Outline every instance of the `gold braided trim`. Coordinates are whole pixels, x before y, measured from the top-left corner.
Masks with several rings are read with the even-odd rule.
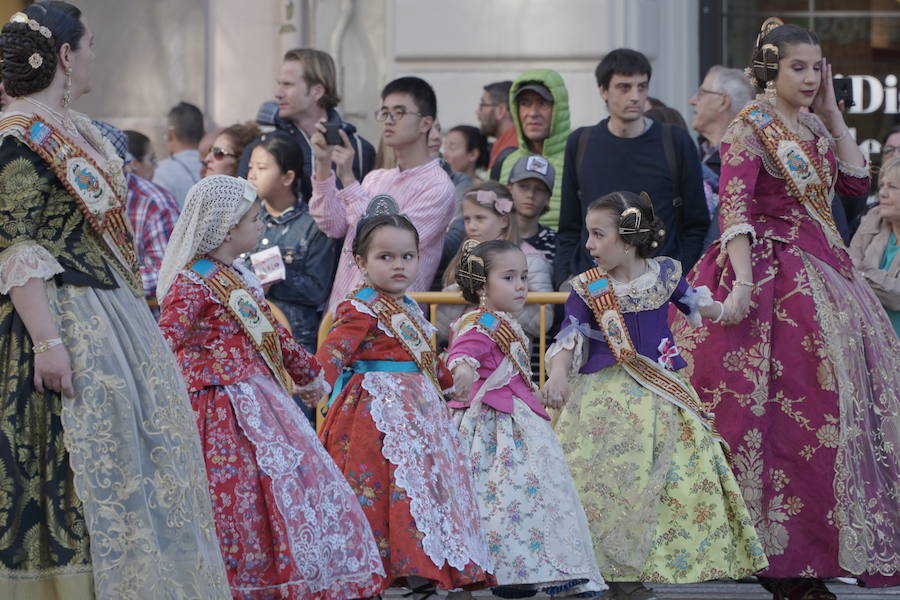
[[[45,161],[77,204],[84,217],[96,232],[114,244],[113,252],[131,275],[138,289],[142,289],[137,263],[136,254],[130,230],[130,224],[125,213],[126,202],[117,192],[95,161],[59,131],[37,116],[30,117],[20,114],[14,114],[0,119],[0,136],[13,135],[24,143]],[[89,206],[89,198],[112,197],[108,208]]]
[[[214,295],[229,311],[235,318],[253,345],[260,353],[278,381],[289,395],[293,394],[293,379],[284,364],[282,351],[276,325],[268,310],[259,305],[241,278],[231,269],[224,266],[205,256],[200,256],[190,263],[189,269],[201,276]],[[202,261],[214,264],[213,270],[202,268]]]
[[[727,448],[715,428],[713,415],[704,412],[693,391],[680,379],[672,373],[661,368],[657,363],[638,353],[634,345],[619,307],[617,298],[608,274],[598,267],[594,267],[572,279],[573,289],[591,310],[617,363],[621,366],[640,384],[692,415],[725,446],[726,455],[728,455]]]
[[[830,198],[828,193],[830,188],[830,176],[824,168],[824,157],[819,165],[803,149],[800,138],[786,127],[775,111],[769,110],[761,103],[750,103],[737,116],[752,127],[785,180],[791,194],[800,200],[809,213],[823,227],[831,245],[843,247],[843,242],[832,215]]]
[[[407,310],[402,304],[392,297],[380,293],[369,287],[362,287],[350,294],[351,299],[361,302],[370,309],[384,328],[391,332],[404,348],[413,358],[420,370],[427,375],[438,391],[442,392],[437,374],[438,356],[430,344],[430,333],[425,332],[418,322]]]
[[[502,316],[484,309],[480,309],[475,312],[473,319],[474,328],[486,335],[495,342],[504,354],[515,367],[526,383],[534,389],[529,352],[529,341],[520,336],[510,322]]]

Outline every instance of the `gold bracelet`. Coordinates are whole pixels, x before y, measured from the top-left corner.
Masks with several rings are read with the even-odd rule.
[[[732,283],[736,286],[744,286],[748,287],[752,289],[755,289],[756,285],[752,282],[741,280],[735,279]]]
[[[63,344],[63,340],[58,337],[36,343],[33,347],[33,352],[36,354],[43,353],[55,347]]]

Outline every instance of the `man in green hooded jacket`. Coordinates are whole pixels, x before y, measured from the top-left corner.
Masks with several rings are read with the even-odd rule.
[[[562,173],[566,141],[570,133],[570,121],[568,95],[563,79],[556,71],[548,69],[532,69],[524,73],[514,81],[510,91],[510,110],[518,139],[518,148],[500,154],[491,171],[491,178],[507,184],[513,166],[520,157],[535,154],[543,155],[554,167],[557,173]],[[539,219],[542,225],[556,229],[558,225],[561,193],[561,177],[555,181],[549,204],[549,210]]]

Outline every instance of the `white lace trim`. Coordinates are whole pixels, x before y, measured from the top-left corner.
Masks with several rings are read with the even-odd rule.
[[[383,565],[368,522],[349,485],[321,444],[293,401],[269,377],[254,377],[249,381],[222,387],[231,400],[238,423],[255,447],[255,458],[260,470],[270,477],[276,506],[285,523],[291,561],[307,589],[314,591],[330,590],[341,591],[348,584],[365,585],[371,582],[373,573],[384,575]]]
[[[492,571],[492,563],[481,525],[467,460],[461,449],[461,441],[444,404],[434,387],[420,374],[403,375],[383,372],[368,372],[363,375],[362,386],[371,396],[370,413],[377,429],[384,434],[381,454],[395,466],[396,485],[404,489],[410,500],[410,511],[417,529],[424,533],[421,542],[424,552],[439,569],[445,562],[460,571],[471,561],[485,570]],[[411,436],[408,431],[418,431],[419,435]]]
[[[857,166],[846,162],[836,157],[836,160],[839,172],[846,174],[846,175],[858,178],[864,178],[869,177],[870,171],[870,165],[868,159],[863,166]]]
[[[35,242],[18,242],[0,253],[0,294],[7,295],[11,288],[25,285],[30,279],[35,278],[46,280],[64,271],[63,267],[50,253],[47,249]]]
[[[724,251],[724,246],[731,240],[742,234],[749,234],[751,241],[751,246],[756,240],[756,232],[752,225],[745,223],[734,225],[727,228],[720,236],[720,243]]]
[[[545,354],[545,364],[549,364],[555,355],[564,350],[574,350],[573,358],[569,373],[571,375],[576,375],[587,360],[587,344],[584,335],[579,332],[577,326],[570,325],[562,330],[557,336],[555,341],[547,350]]]
[[[447,367],[451,372],[460,364],[466,364],[476,371],[481,367],[480,362],[476,359],[470,356],[463,355],[455,358],[448,363]]]
[[[659,278],[660,268],[659,261],[652,259],[647,259],[649,266],[648,270],[636,278],[628,282],[619,281],[610,276],[609,278],[613,286],[613,288],[617,296],[630,295],[652,288],[657,284]]]
[[[406,308],[411,309],[404,312],[417,323],[429,340],[436,333],[436,329],[425,317],[418,305],[408,297],[404,297],[404,299],[399,301],[402,307],[406,301]],[[392,331],[383,325],[381,321],[368,305],[360,301],[353,298],[348,298],[350,302],[357,311],[372,317],[376,319],[378,328],[390,338],[397,339]]]
[[[711,305],[714,303],[711,292],[707,286],[701,286],[696,288],[690,287],[679,302],[687,306],[691,310],[686,316],[687,320],[692,327],[699,327],[702,323],[702,318],[699,312],[699,308]]]
[[[321,389],[324,395],[330,394],[331,388],[329,384],[324,380],[321,372],[316,377],[310,380],[307,384],[294,386],[294,391],[299,392],[303,392],[316,389]]]

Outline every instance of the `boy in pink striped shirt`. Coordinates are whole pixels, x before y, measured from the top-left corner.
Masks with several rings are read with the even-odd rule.
[[[358,219],[363,215],[370,198],[380,194],[390,195],[419,231],[420,241],[419,268],[409,291],[425,291],[429,289],[440,259],[445,232],[454,212],[454,186],[438,159],[431,158],[427,146],[427,136],[436,118],[436,97],[430,85],[418,77],[402,77],[387,84],[381,93],[382,105],[374,117],[381,123],[383,142],[394,151],[398,165],[391,169],[379,169],[369,172],[359,184],[352,171],[354,150],[345,133],[338,129],[342,145],[328,145],[324,137],[325,127],[320,123],[310,141],[315,155],[315,172],[312,178],[313,193],[308,209],[321,230],[329,237],[345,239],[328,306],[329,313],[356,287],[363,283],[363,278],[354,261],[350,250]],[[340,191],[336,186],[336,176],[345,185]]]

